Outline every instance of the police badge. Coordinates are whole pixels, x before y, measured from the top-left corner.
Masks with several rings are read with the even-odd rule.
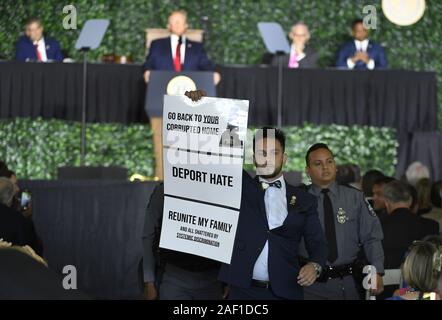
[[[339,208],[338,211],[337,215],[337,219],[340,224],[344,224],[348,219],[347,215],[344,209],[343,208]]]

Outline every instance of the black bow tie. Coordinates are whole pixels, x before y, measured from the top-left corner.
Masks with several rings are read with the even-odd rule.
[[[278,180],[277,181],[270,183],[262,181],[261,184],[263,190],[265,190],[270,187],[275,187],[280,189],[282,186],[281,182],[282,181]]]

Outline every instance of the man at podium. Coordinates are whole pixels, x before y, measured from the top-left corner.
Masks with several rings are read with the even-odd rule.
[[[150,71],[155,70],[170,71],[179,73],[185,71],[214,71],[215,67],[214,63],[209,59],[201,43],[187,39],[185,34],[188,28],[187,19],[187,13],[182,10],[178,10],[171,13],[168,19],[168,23],[167,27],[170,33],[169,37],[159,39],[152,41],[144,66],[144,80],[148,84],[150,76]],[[150,122],[153,133],[153,139],[155,158],[155,176],[162,180],[163,176],[162,137],[162,117],[149,114]],[[218,72],[213,72],[213,80],[215,85],[219,82],[221,78]]]
[[[214,64],[207,56],[202,44],[186,39],[185,33],[188,29],[187,18],[187,12],[180,10],[171,13],[168,19],[168,23],[167,27],[171,34],[170,37],[159,39],[152,41],[144,66],[144,78],[147,83],[149,79],[149,70],[167,70],[179,72],[184,71],[214,71]]]

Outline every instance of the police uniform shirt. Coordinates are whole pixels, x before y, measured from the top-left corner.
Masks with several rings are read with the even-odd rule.
[[[384,254],[382,246],[383,234],[380,222],[370,205],[366,201],[362,193],[358,190],[349,186],[339,185],[336,182],[329,186],[329,190],[328,194],[332,203],[338,253],[337,259],[331,265],[341,265],[353,263],[356,259],[362,244],[367,258],[370,264],[375,266],[378,273],[384,273]],[[324,229],[324,211],[323,204],[324,196],[321,192],[321,188],[312,184],[307,191],[317,197],[319,218],[323,229]],[[301,253],[305,252],[303,247]]]

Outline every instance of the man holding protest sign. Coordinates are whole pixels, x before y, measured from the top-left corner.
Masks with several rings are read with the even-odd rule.
[[[166,96],[163,119],[165,155],[164,159],[165,177],[164,184],[157,186],[152,195],[147,211],[143,235],[144,258],[143,265],[146,299],[185,300],[221,299],[223,295],[223,288],[217,279],[220,263],[215,260],[230,263],[241,199],[243,150],[247,119],[248,101],[210,98],[200,101],[202,96],[207,95],[202,91],[186,92],[188,98],[177,96]],[[235,126],[235,140],[225,136],[226,129]],[[224,139],[232,144],[224,143]],[[207,141],[211,142],[208,149]]]
[[[222,299],[223,291],[222,285],[217,279],[220,264],[216,261],[190,254],[167,249],[159,248],[159,242],[161,230],[161,222],[163,217],[164,195],[164,184],[159,184],[155,189],[150,199],[146,214],[143,236],[144,258],[143,262],[144,278],[145,285],[144,290],[144,295],[145,299],[150,300],[158,299],[165,300],[217,300]]]
[[[317,204],[315,198],[299,188],[293,187],[286,182],[282,174],[282,169],[287,159],[285,152],[285,136],[281,130],[272,128],[263,128],[256,133],[254,140],[254,160],[257,171],[257,178],[253,181],[247,174],[243,174],[242,199],[236,237],[230,265],[224,264],[221,268],[219,279],[230,285],[229,300],[257,299],[267,300],[272,299],[303,299],[303,287],[312,285],[319,276],[326,261],[327,251],[325,242],[317,211]],[[310,258],[310,262],[300,268],[298,261],[298,247],[302,237],[304,238]]]

